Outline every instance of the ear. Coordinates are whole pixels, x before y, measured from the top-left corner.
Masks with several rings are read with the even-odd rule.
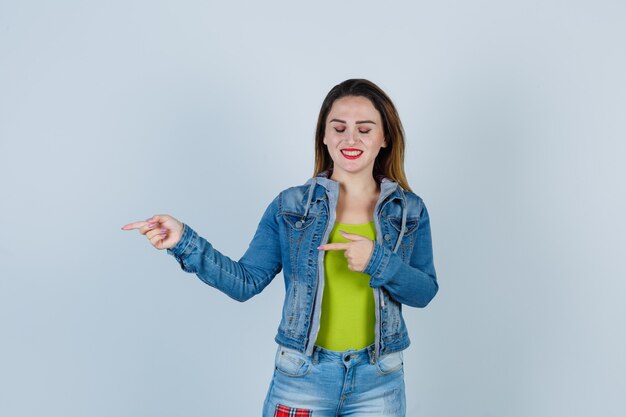
[[[384,137],[383,142],[381,146],[382,148],[386,148],[387,146],[387,141]]]

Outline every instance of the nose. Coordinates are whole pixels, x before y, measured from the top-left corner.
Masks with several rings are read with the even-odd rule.
[[[359,135],[358,129],[354,129],[350,132],[349,132],[347,140],[348,143],[356,143],[359,139],[358,133]]]

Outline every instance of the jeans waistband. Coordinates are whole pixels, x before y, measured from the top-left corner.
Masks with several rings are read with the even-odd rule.
[[[344,362],[346,363],[356,359],[365,360],[369,361],[372,365],[376,362],[375,345],[373,344],[365,348],[358,350],[334,351],[323,348],[316,345],[313,350],[312,357],[312,361],[315,363],[319,363],[320,359],[325,360],[331,360]]]

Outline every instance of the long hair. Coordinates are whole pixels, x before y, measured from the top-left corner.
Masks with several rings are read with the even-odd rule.
[[[405,145],[404,132],[398,113],[392,101],[382,89],[367,79],[349,79],[333,87],[327,95],[322,104],[318,118],[315,136],[315,159],[314,176],[326,170],[332,170],[333,162],[326,146],[323,142],[325,134],[326,120],[333,104],[338,99],[349,96],[365,97],[370,100],[381,116],[384,134],[387,144],[386,148],[381,148],[375,160],[373,171],[374,178],[384,176],[398,183],[403,189],[411,191],[404,171],[404,149]]]

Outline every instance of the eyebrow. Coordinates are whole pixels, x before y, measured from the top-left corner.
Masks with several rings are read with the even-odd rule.
[[[368,120],[361,120],[363,121],[358,121],[354,123],[357,124],[363,124],[367,123],[376,124],[374,121]],[[329,121],[329,123],[336,122],[338,122],[346,124],[346,121],[339,119],[333,119]]]

